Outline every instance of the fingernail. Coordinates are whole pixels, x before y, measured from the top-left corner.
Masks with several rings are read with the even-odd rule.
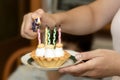
[[[75,57],[77,60],[80,60],[82,56],[80,55],[82,54],[76,54]]]

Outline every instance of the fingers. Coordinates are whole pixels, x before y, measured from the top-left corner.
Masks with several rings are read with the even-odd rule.
[[[41,9],[39,9],[35,11],[24,16],[23,22],[21,28],[21,33],[22,37],[30,39],[35,39],[37,37],[37,33],[35,32],[33,32],[32,27],[32,23],[34,19],[39,18],[40,18],[41,26],[43,26],[39,29],[41,29],[41,32],[43,32],[46,25],[47,25],[52,29],[55,25],[56,23],[54,18],[52,18],[54,17],[50,15],[52,14],[48,14],[46,13]]]
[[[30,39],[34,39],[35,38],[37,34],[36,33],[32,31],[32,18],[31,17],[32,13],[28,13],[30,14],[25,15],[23,19],[23,22],[21,28],[21,33],[22,37]]]
[[[101,50],[92,50],[94,51],[82,52],[79,54],[78,54],[74,56],[78,59],[76,60],[89,60],[96,57],[101,56],[100,52],[101,54]]]
[[[39,10],[34,11],[31,16],[32,16],[32,19],[35,19],[39,17],[40,18],[43,16],[44,12],[42,9],[37,9]]]
[[[74,65],[74,66],[69,66],[69,67],[66,67],[59,70],[59,72],[61,72],[61,73],[70,73],[70,74],[74,74],[76,73],[80,75],[86,72],[86,71],[92,70],[94,67],[95,63],[94,63],[94,60],[95,58],[101,56],[100,53],[97,53],[97,52],[102,52],[100,50],[93,50],[93,51],[84,52],[77,55],[77,56],[79,56],[78,58],[82,59],[82,60],[89,60],[87,62],[81,63],[77,65]],[[79,56],[80,55],[80,56]]]
[[[68,74],[79,73],[80,74],[85,72],[87,70],[91,69],[90,66],[90,64],[86,63],[80,63],[80,64],[72,66],[59,69],[59,72],[62,73],[70,73]]]
[[[21,28],[21,36],[25,38],[31,39],[35,39],[37,35],[37,34],[35,31],[34,33],[32,29],[32,25],[33,19],[35,19],[39,17],[39,18],[43,16],[41,15],[45,12],[41,9],[38,9],[38,10],[32,13],[26,14],[23,19],[23,22]]]
[[[98,72],[103,71],[105,70],[104,66],[102,69],[102,65],[105,65],[104,63],[106,63],[110,62],[105,60],[107,60],[104,56],[104,54],[108,52],[108,50],[103,49],[99,49],[91,51],[81,53],[76,56],[80,55],[82,55],[76,58],[81,58],[83,60],[88,60],[86,62],[80,63],[77,65],[75,65],[59,69],[59,72],[62,73],[66,73],[71,74],[77,76],[83,76],[96,77],[103,76],[101,75],[103,74]],[[103,64],[103,61],[106,61],[104,62]],[[105,68],[108,69],[108,67]]]

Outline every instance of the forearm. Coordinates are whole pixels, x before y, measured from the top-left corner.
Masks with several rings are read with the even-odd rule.
[[[106,0],[98,0],[88,5],[78,7],[73,9],[66,12],[59,13],[53,14],[53,16],[55,19],[57,23],[57,24],[61,24],[62,30],[64,32],[80,35],[89,34],[95,32],[99,30],[105,25],[110,22],[115,14],[119,8],[120,7],[119,3],[115,4],[117,3],[115,2],[120,2],[119,0],[113,1],[115,0],[110,0],[108,4],[108,1]]]
[[[91,12],[90,7],[86,6],[81,6],[83,7],[79,7],[66,12],[64,12],[53,14],[54,18],[55,17],[57,25],[61,25],[62,31],[65,32],[72,34],[74,34],[79,35],[80,33],[80,35],[92,33],[92,28],[94,24],[93,23],[93,16]]]

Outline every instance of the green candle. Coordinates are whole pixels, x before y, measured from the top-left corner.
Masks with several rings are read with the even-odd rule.
[[[53,45],[55,45],[56,37],[56,26],[53,31]]]
[[[47,32],[48,36],[48,44],[52,43],[51,42],[50,35],[50,29],[48,29],[48,34]]]

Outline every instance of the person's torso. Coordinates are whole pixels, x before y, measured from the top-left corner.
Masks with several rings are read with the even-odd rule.
[[[114,50],[118,51],[119,53],[120,51],[120,8],[113,19],[111,26],[111,31],[113,42],[113,46]],[[115,76],[111,79],[114,80],[120,80],[120,76]]]
[[[120,52],[120,8],[114,17],[111,25],[111,31],[113,42],[113,47],[116,51]]]

